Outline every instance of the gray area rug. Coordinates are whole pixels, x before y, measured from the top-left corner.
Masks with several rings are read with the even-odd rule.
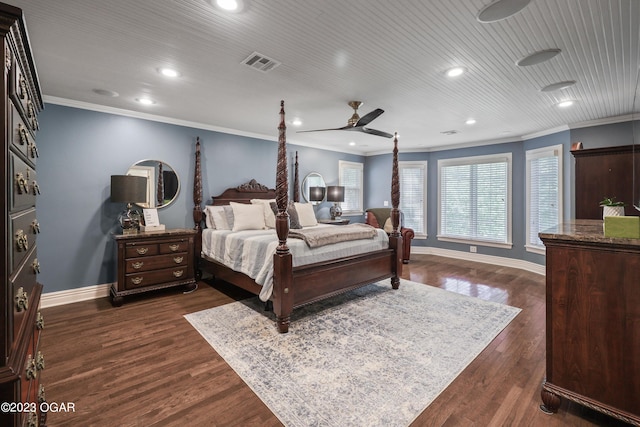
[[[463,295],[402,279],[399,290],[392,290],[387,280],[339,296],[295,310],[288,334],[278,334],[272,313],[263,311],[263,304],[254,298],[189,314],[184,316],[286,426],[408,426],[502,330],[519,313],[520,309]]]

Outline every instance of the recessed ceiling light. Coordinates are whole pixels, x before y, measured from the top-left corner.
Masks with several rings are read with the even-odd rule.
[[[136,101],[144,105],[151,105],[155,104],[155,101],[149,98],[145,97],[141,98],[136,98]]]
[[[466,120],[465,124],[470,125],[472,125],[476,123],[476,120],[471,118],[471,119]]]
[[[466,72],[466,68],[464,67],[455,67],[446,71],[447,78],[448,77],[457,77],[465,73]]]
[[[565,89],[575,84],[576,83],[575,79],[570,81],[566,81],[554,83],[539,89],[543,92],[550,92]]]
[[[298,118],[294,118],[291,123],[292,123],[292,125],[296,126],[300,126],[302,125],[302,121]]]
[[[100,95],[112,97],[116,97],[120,95],[117,92],[109,90],[103,89],[93,89],[93,92]]]
[[[553,48],[555,49],[548,49],[535,52],[523,58],[516,62],[516,65],[521,66],[527,66],[536,65],[549,60],[558,55],[561,51],[561,49]]]
[[[512,16],[524,9],[530,2],[530,0],[496,0],[480,10],[477,16],[477,21],[484,23],[490,23],[502,20]]]
[[[556,104],[559,108],[566,108],[573,105],[574,103],[574,101],[572,100],[566,100],[568,101],[563,101]]]
[[[352,141],[350,142],[349,143],[350,146],[355,146],[356,144],[356,142]]]
[[[208,2],[218,9],[227,12],[237,13],[242,12],[245,8],[245,0],[208,0]]]
[[[160,70],[159,68],[160,75],[161,74],[164,76],[173,78],[178,77],[181,75],[177,70],[169,68],[161,68]]]

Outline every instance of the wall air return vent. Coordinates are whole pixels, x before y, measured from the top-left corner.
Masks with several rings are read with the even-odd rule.
[[[257,52],[254,52],[246,58],[242,63],[254,69],[265,73],[272,70],[281,64],[281,63]]]

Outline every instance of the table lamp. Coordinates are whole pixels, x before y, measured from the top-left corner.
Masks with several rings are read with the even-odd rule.
[[[313,203],[314,205],[317,204],[323,200],[325,195],[325,187],[315,186],[309,188],[309,201]]]
[[[147,178],[138,176],[128,175],[111,175],[111,188],[110,201],[116,203],[127,203],[126,208],[119,216],[119,222],[122,228],[123,234],[134,234],[138,232],[140,224],[141,213],[137,210],[132,208],[132,203],[147,203]]]

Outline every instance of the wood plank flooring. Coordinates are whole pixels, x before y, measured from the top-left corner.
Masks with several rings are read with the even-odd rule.
[[[44,309],[45,327],[42,337],[42,347],[46,362],[41,378],[49,402],[74,404],[75,412],[48,412],[48,426],[164,426],[281,426],[280,422],[253,392],[184,319],[182,315],[245,298],[247,294],[221,282],[200,283],[197,292],[183,295],[178,288],[126,299],[123,307],[113,308],[106,298]],[[521,313],[414,422],[413,426],[621,426],[625,424],[564,400],[557,415],[547,415],[540,411],[540,385],[545,373],[544,277],[521,270],[434,256],[416,254],[404,269],[403,278],[457,292],[522,308]]]

